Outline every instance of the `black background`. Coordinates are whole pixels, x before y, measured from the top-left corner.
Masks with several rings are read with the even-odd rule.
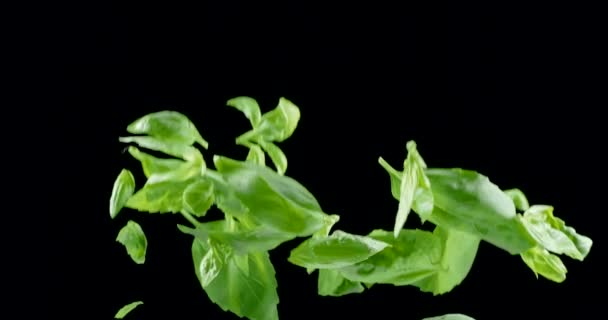
[[[196,280],[191,263],[189,238],[175,230],[180,216],[154,215],[125,211],[114,221],[108,215],[108,202],[114,179],[123,166],[136,172],[137,184],[143,184],[137,163],[128,157],[118,139],[132,120],[151,112],[170,109],[187,114],[210,144],[206,159],[216,154],[243,158],[247,151],[234,145],[234,138],[248,129],[248,122],[239,112],[224,105],[229,98],[245,95],[256,98],[265,112],[275,107],[280,97],[288,98],[301,108],[302,118],[293,137],[281,144],[289,159],[288,173],[312,191],[327,212],[342,215],[338,228],[361,234],[376,228],[391,229],[398,203],[391,198],[387,175],[376,162],[380,155],[397,168],[405,156],[405,142],[416,139],[421,153],[431,167],[462,167],[479,171],[503,188],[520,187],[532,203],[554,204],[557,216],[596,242],[586,262],[564,259],[570,273],[562,285],[536,278],[520,259],[483,243],[469,277],[449,294],[435,297],[410,287],[377,286],[361,294],[338,298],[320,297],[316,295],[316,277],[285,261],[297,241],[287,243],[271,253],[279,281],[280,319],[385,316],[413,319],[453,312],[465,313],[478,319],[558,317],[570,313],[576,318],[586,318],[599,311],[600,276],[602,196],[600,169],[605,159],[601,151],[602,122],[600,97],[600,24],[592,8],[560,6],[488,7],[461,4],[424,10],[401,4],[314,4],[310,2],[271,4],[217,0],[213,5],[174,2],[104,3],[71,4],[54,24],[60,28],[53,46],[61,53],[54,64],[60,68],[57,90],[62,96],[58,117],[66,149],[53,151],[71,155],[62,183],[71,201],[60,217],[48,220],[52,246],[49,257],[49,309],[52,316],[110,319],[120,306],[138,299],[146,303],[131,315],[131,319],[237,319],[210,302]],[[135,265],[114,238],[127,219],[138,220],[148,235],[149,247],[146,265]],[[419,222],[413,219],[407,225],[417,227]]]

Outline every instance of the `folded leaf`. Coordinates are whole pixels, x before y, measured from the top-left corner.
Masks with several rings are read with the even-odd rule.
[[[265,156],[264,152],[260,146],[254,144],[250,144],[248,145],[249,149],[249,152],[247,156],[246,161],[247,161],[263,166],[265,166]]]
[[[340,219],[341,218],[337,215],[326,215],[325,217],[325,221],[323,227],[313,234],[314,239],[315,238],[324,238],[328,236],[332,228]]]
[[[566,278],[567,269],[559,257],[550,253],[550,252],[541,247],[534,247],[521,254],[523,260],[529,268],[533,270],[536,276],[539,274],[548,279],[559,283],[563,282]]]
[[[137,302],[133,302],[124,306],[118,311],[114,317],[116,319],[123,319],[126,315],[132,311],[138,306],[143,304],[143,302],[141,301],[135,301]]]
[[[116,241],[124,245],[128,253],[132,260],[138,264],[143,264],[145,261],[146,252],[147,248],[147,240],[145,235],[140,225],[133,221],[128,221],[126,225],[121,229],[116,239]]]
[[[201,136],[192,122],[183,114],[173,111],[161,111],[146,115],[133,122],[127,127],[127,131],[132,134],[146,134],[157,139],[187,145],[192,145],[195,141],[206,149],[209,145]]]
[[[186,160],[194,160],[197,152],[201,153],[195,148],[187,144],[183,144],[172,142],[164,141],[154,137],[146,136],[131,136],[127,137],[120,137],[119,141],[123,143],[134,143],[138,145],[143,148],[149,149],[154,151],[158,151],[174,157]]]
[[[111,218],[115,218],[123,207],[124,207],[130,197],[134,194],[135,184],[134,178],[131,172],[127,169],[123,169],[118,176],[114,183],[112,193],[110,199],[110,214]]]
[[[337,271],[333,269],[320,269],[318,277],[318,294],[322,296],[341,296],[354,293],[359,293],[363,292],[365,288],[361,283],[357,282],[351,281],[345,278]]]
[[[252,320],[278,320],[277,306],[279,301],[277,293],[277,283],[275,277],[275,271],[269,259],[268,253],[252,253],[247,255],[248,273],[243,271],[242,262],[238,263],[235,254],[228,258],[216,277],[203,288],[211,301],[218,305],[225,311],[229,311],[241,317],[245,317]],[[195,238],[192,248],[194,266],[198,279],[202,281],[199,273],[201,261],[210,249],[209,245]]]
[[[213,182],[208,179],[198,179],[190,184],[184,189],[183,198],[183,206],[186,211],[198,217],[203,217],[211,207],[214,201],[214,197]]]
[[[382,230],[374,230],[368,237],[390,244],[385,249],[365,260],[356,264],[338,269],[341,275],[352,281],[371,284],[376,283],[399,285],[410,285],[422,279],[433,275],[441,270],[442,246],[438,237],[427,231],[403,229],[397,238],[390,232]]]
[[[592,245],[592,240],[585,236],[579,235],[573,228],[566,226],[564,221],[558,218],[553,216],[553,207],[542,205],[534,205],[525,211],[521,220],[522,223],[531,236],[537,241],[540,246],[551,252],[558,254],[564,254],[574,259],[582,261],[588,254]]]
[[[286,171],[287,167],[287,159],[284,153],[279,147],[272,143],[261,140],[259,143],[262,148],[266,151],[270,157],[279,175],[283,175]]]
[[[126,207],[144,212],[155,213],[178,213],[184,209],[183,195],[186,188],[192,183],[196,181],[194,178],[190,180],[182,181],[169,181],[158,183],[144,185],[144,187],[137,191],[126,203]]]
[[[147,178],[154,174],[158,175],[170,172],[176,170],[182,166],[186,163],[182,160],[172,158],[168,159],[158,158],[143,152],[141,152],[137,147],[130,146],[128,149],[129,152],[133,157],[141,162],[144,173]]]
[[[300,184],[291,178],[282,176],[266,167],[259,166],[251,163],[238,161],[223,157],[215,156],[214,162],[217,169],[242,203],[249,209],[248,214],[256,223],[270,227],[276,230],[301,236],[309,236],[324,226],[325,216],[313,195]]]
[[[387,243],[373,239],[369,237],[354,235],[341,231],[334,231],[331,236],[323,238],[309,238],[292,250],[288,260],[294,264],[306,268],[320,269],[345,267],[365,260],[387,247]]]
[[[239,97],[231,99],[227,102],[227,105],[235,108],[243,112],[247,119],[249,119],[251,124],[253,128],[256,128],[259,124],[261,120],[261,113],[260,108],[256,100],[252,98],[248,97]]]
[[[442,247],[441,264],[441,269],[436,273],[413,284],[425,292],[431,292],[435,295],[447,293],[462,282],[470,271],[476,255],[478,248],[481,239],[474,235],[452,229],[447,229],[440,227],[436,227],[433,233],[440,240]]]
[[[201,260],[198,272],[201,284],[205,288],[217,277],[231,255],[232,252],[230,247],[217,242],[212,239],[208,239],[207,242],[208,246],[208,250]]]

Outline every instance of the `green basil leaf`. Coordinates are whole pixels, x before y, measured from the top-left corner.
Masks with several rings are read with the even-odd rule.
[[[185,181],[169,181],[158,183],[144,185],[144,187],[135,193],[126,203],[126,207],[144,212],[155,213],[178,213],[183,210],[183,196],[185,189],[195,180],[187,180]]]
[[[126,225],[121,229],[116,239],[116,241],[122,244],[126,247],[127,252],[134,262],[138,264],[143,264],[145,261],[146,252],[147,248],[147,240],[145,235],[140,225],[133,221],[128,221]]]
[[[440,241],[442,245],[441,268],[438,272],[413,284],[425,292],[431,292],[435,295],[447,293],[462,282],[469,272],[475,259],[479,244],[481,239],[474,235],[452,229],[447,229],[440,227],[436,227],[433,233]]]
[[[200,177],[204,175],[206,171],[206,165],[200,152],[196,150],[191,160],[184,162],[178,167],[174,168],[173,170],[160,173],[153,173],[148,179],[147,183],[150,184],[163,182],[168,181],[182,181],[190,179],[196,177]]]
[[[272,143],[261,140],[259,143],[262,148],[266,151],[271,159],[279,175],[283,175],[286,171],[287,167],[287,159],[284,153],[279,147]]]
[[[237,143],[241,144],[250,141],[255,141],[282,142],[292,135],[296,128],[300,118],[300,112],[298,107],[290,101],[282,97],[280,98],[278,106],[273,110],[264,114],[262,117],[260,122],[253,130],[249,131],[237,138]]]
[[[263,166],[265,166],[265,156],[264,152],[260,146],[254,144],[250,144],[249,146],[248,144],[249,150],[249,152],[247,156],[246,161],[247,161]]]
[[[242,112],[250,122],[253,128],[256,128],[259,124],[261,120],[261,113],[260,108],[256,100],[252,98],[248,97],[239,97],[228,100],[227,105],[235,108]]]
[[[279,300],[277,292],[277,283],[275,277],[275,271],[267,253],[251,253],[247,255],[248,269],[248,274],[242,270],[242,262],[237,264],[236,255],[232,255],[226,262],[217,275],[204,289],[211,301],[218,305],[225,311],[229,311],[241,317],[245,317],[253,320],[258,319],[278,320],[278,312],[277,307]],[[192,248],[192,255],[197,276],[201,282],[199,271],[201,261],[209,249],[209,245],[195,238]]]
[[[354,293],[359,293],[363,292],[365,288],[363,286],[360,282],[351,281],[345,278],[337,271],[333,269],[320,269],[318,277],[318,294],[322,296],[341,296]]]
[[[514,188],[515,189],[504,190],[505,194],[511,198],[513,202],[516,209],[523,211],[528,210],[529,206],[530,208],[529,203],[525,195],[521,190]]]
[[[339,268],[351,265],[365,260],[386,248],[389,244],[368,237],[355,235],[340,231],[334,231],[331,236],[323,238],[309,238],[291,251],[288,261],[296,265],[306,268],[316,268],[320,269],[331,268]]]
[[[184,189],[183,198],[183,206],[186,211],[198,217],[202,217],[206,215],[207,211],[210,209],[214,202],[214,195],[213,182],[207,179],[199,179],[190,184]]]
[[[550,253],[550,252],[541,247],[534,247],[521,254],[522,259],[530,269],[532,269],[536,276],[539,274],[548,279],[559,283],[563,282],[566,278],[567,269],[559,257]]]
[[[440,240],[432,233],[427,231],[403,229],[396,239],[392,232],[381,230],[374,230],[368,237],[390,244],[385,249],[363,261],[343,268],[337,269],[343,277],[355,282],[372,283],[380,283],[398,285],[410,285],[422,279],[433,275],[441,270],[442,246]]]
[[[135,187],[135,183],[134,178],[131,172],[127,169],[123,169],[118,176],[114,183],[112,193],[110,199],[110,210],[109,208],[111,219],[115,218],[127,202],[129,198],[133,195]]]
[[[558,254],[564,254],[574,259],[582,261],[586,257],[590,250],[593,242],[590,238],[578,234],[573,228],[566,226],[565,221],[553,216],[553,207],[542,205],[534,205],[525,211],[521,220],[522,223],[531,236],[537,241],[540,246],[551,252]]]
[[[324,221],[325,219],[324,225],[323,227],[313,234],[313,238],[324,238],[328,236],[332,228],[340,219],[341,218],[337,215],[326,215]]]
[[[183,114],[173,111],[160,111],[143,116],[132,123],[127,127],[127,131],[132,134],[146,134],[160,140],[173,142],[186,145],[192,145],[195,141],[205,148],[208,148],[208,144],[201,136],[192,122]]]
[[[381,157],[378,160],[379,164],[386,170],[389,175],[391,187],[391,194],[396,200],[400,200],[400,194],[402,173],[396,170]]]
[[[465,315],[461,314],[447,314],[445,315],[422,319],[423,320],[475,320],[475,319]]]
[[[413,203],[418,180],[416,164],[408,157],[404,164],[404,170],[402,174],[400,189],[400,194],[398,211],[397,213],[393,233],[396,238],[404,225],[411,209]]]
[[[158,158],[143,152],[141,152],[137,147],[130,146],[128,149],[129,152],[133,157],[141,162],[144,173],[147,178],[155,174],[158,175],[167,173],[178,169],[183,166],[185,162],[183,160],[173,159],[168,159]]]
[[[232,253],[230,247],[226,246],[211,239],[208,239],[207,242],[210,247],[202,259],[198,270],[201,284],[205,288],[217,277]]]
[[[143,148],[149,149],[154,151],[158,151],[174,157],[186,160],[194,160],[198,151],[197,149],[189,145],[169,141],[164,141],[154,137],[146,136],[131,136],[127,137],[120,137],[119,141],[123,143],[134,143],[138,145]]]
[[[429,220],[435,224],[447,228],[452,228],[474,234],[486,241],[512,254],[519,254],[534,246],[535,242],[521,225],[516,217],[514,202],[509,197],[486,177],[476,172],[462,169],[428,169],[426,173],[431,183],[434,199],[434,210]]]
[[[325,216],[313,195],[300,184],[292,178],[282,176],[268,168],[246,162],[242,162],[223,157],[215,156],[214,162],[217,169],[242,203],[249,209],[248,213],[257,224],[268,226],[282,232],[294,234],[298,236],[309,236],[324,226]]]
[[[122,319],[128,314],[132,311],[138,306],[143,304],[143,302],[141,301],[135,301],[137,302],[133,302],[124,306],[118,311],[114,317],[116,319]]]
[[[236,217],[241,220],[246,220],[249,210],[240,200],[232,188],[218,172],[211,170],[206,170],[206,176],[213,184],[213,188],[215,204],[221,211],[229,215]]]

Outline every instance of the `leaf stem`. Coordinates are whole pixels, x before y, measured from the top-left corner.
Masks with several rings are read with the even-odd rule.
[[[183,210],[179,212],[192,224],[196,227],[200,225],[201,223],[195,219],[192,215],[187,212]]]

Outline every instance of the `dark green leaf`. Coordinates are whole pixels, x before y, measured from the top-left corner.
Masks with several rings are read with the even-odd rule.
[[[133,195],[135,187],[135,183],[134,178],[131,172],[127,169],[123,169],[118,176],[114,183],[112,193],[110,199],[110,215],[112,219],[116,217],[120,211],[124,206],[132,195]]]
[[[255,99],[248,97],[239,97],[231,99],[227,102],[227,105],[235,108],[243,112],[245,116],[249,119],[251,124],[253,128],[256,128],[259,124],[261,120],[261,113],[260,108],[258,104]]]
[[[332,235],[324,238],[310,238],[303,242],[299,246],[292,250],[288,260],[294,264],[306,268],[320,269],[345,267],[365,260],[384,249],[389,244],[368,237],[349,234],[342,231],[335,231]]]
[[[287,167],[287,159],[285,155],[281,149],[277,146],[271,142],[259,141],[260,145],[266,152],[270,157],[279,175],[283,175],[286,171]]]
[[[203,217],[211,207],[214,201],[214,195],[213,182],[208,179],[198,179],[186,187],[183,194],[183,206],[186,211],[198,217]]]
[[[236,255],[232,255],[221,269],[219,273],[204,289],[211,301],[220,306],[223,310],[231,312],[241,317],[246,317],[252,320],[278,320],[277,305],[279,301],[277,293],[277,283],[275,277],[275,271],[270,261],[268,253],[259,253],[247,254],[248,273],[243,270],[243,261],[237,263]],[[192,248],[192,254],[197,276],[201,282],[199,273],[201,261],[209,249],[209,245],[195,238]]]
[[[118,311],[114,317],[116,319],[122,319],[133,310],[138,306],[143,304],[143,302],[141,301],[135,301],[137,302],[133,302],[124,306]]]
[[[538,274],[539,274],[548,279],[559,283],[563,282],[566,278],[567,269],[558,256],[552,254],[542,247],[535,247],[521,254],[522,259],[535,274],[538,278]]]
[[[132,134],[145,134],[163,141],[170,141],[176,143],[187,145],[192,145],[195,141],[205,148],[209,145],[201,136],[192,122],[183,114],[173,111],[159,111],[161,112],[152,113],[140,118],[132,123],[127,127],[127,131]]]
[[[128,221],[126,225],[121,229],[116,239],[119,243],[123,244],[126,248],[127,252],[134,262],[138,264],[143,264],[145,261],[146,252],[147,248],[147,240],[145,235],[140,225],[133,221]]]
[[[357,282],[351,281],[343,277],[338,271],[331,269],[320,269],[318,279],[318,294],[322,296],[341,296],[354,293],[361,293],[365,289],[361,283]]]

